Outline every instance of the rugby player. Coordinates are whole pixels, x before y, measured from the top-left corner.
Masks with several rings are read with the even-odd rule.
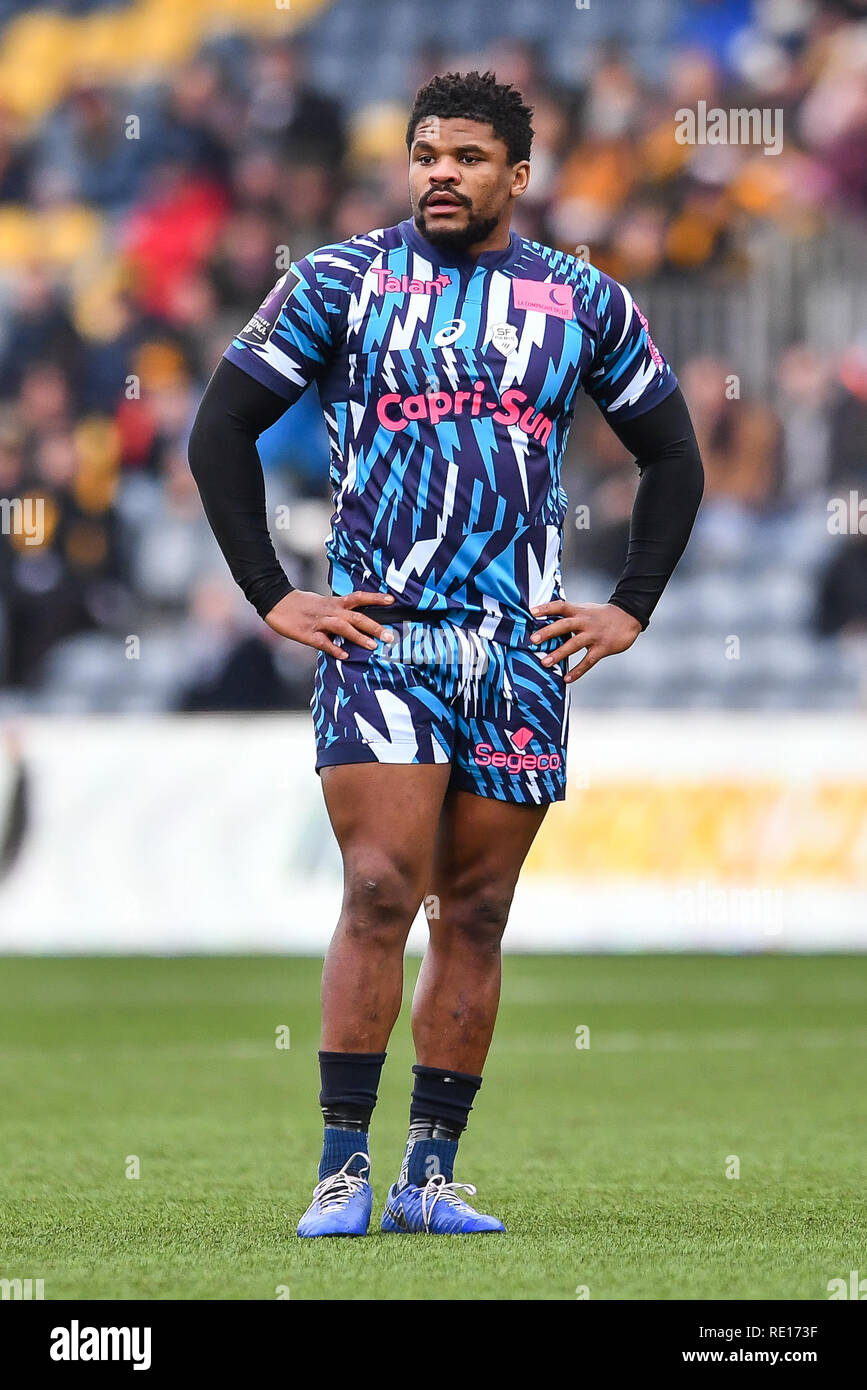
[[[411,216],[395,226],[361,233],[294,262],[227,350],[205,392],[190,439],[190,461],[209,521],[237,582],[270,629],[318,650],[312,703],[318,774],[343,863],[343,908],[323,966],[320,1066],[324,1143],[313,1200],[297,1227],[300,1237],[365,1235],[372,1210],[368,1132],[388,1043],[401,1004],[405,942],[417,910],[428,902],[429,941],[411,1004],[415,1056],[407,1148],[380,1223],[390,1233],[472,1234],[504,1231],[503,1223],[468,1204],[476,1189],[454,1179],[457,1146],[482,1081],[500,994],[500,946],[519,872],[550,804],[565,797],[570,686],[602,658],[628,649],[645,627],[687,541],[704,486],[701,459],[679,385],[627,289],[583,260],[516,235],[509,222],[530,178],[532,114],[517,91],[488,72],[436,76],[417,93],[407,130]],[[637,463],[640,475],[622,576],[604,605],[566,600],[561,581],[562,532],[567,509],[560,468],[578,390],[584,388]],[[334,513],[328,542],[330,594],[300,591],[286,577],[270,541],[257,439],[315,381],[330,436]]]

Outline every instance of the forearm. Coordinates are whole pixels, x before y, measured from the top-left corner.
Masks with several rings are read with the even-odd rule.
[[[257,437],[283,414],[288,404],[235,365],[221,359],[202,399],[189,441],[189,461],[209,523],[235,580],[262,618],[293,588],[276,556],[267,525],[264,479],[256,444]]]
[[[615,429],[620,441],[635,455],[641,476],[632,512],[627,560],[610,601],[635,617],[644,629],[686,546],[703,493],[704,479],[700,453],[685,402],[679,389],[655,409]]]

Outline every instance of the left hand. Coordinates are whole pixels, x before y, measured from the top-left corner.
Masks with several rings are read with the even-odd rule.
[[[557,615],[557,620],[531,634],[531,642],[538,643],[553,638],[571,634],[562,645],[541,657],[542,664],[549,667],[586,647],[586,655],[564,677],[565,683],[572,683],[605,656],[622,652],[632,645],[642,629],[638,620],[616,605],[591,603],[576,605],[560,600],[533,607],[530,612],[537,617]]]

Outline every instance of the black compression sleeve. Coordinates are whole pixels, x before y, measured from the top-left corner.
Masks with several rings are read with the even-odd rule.
[[[616,425],[606,417],[620,441],[635,457],[641,475],[631,517],[630,536],[625,566],[609,602],[632,614],[646,629],[653,611],[686,546],[703,492],[704,474],[698,446],[684,397],[678,387],[668,398],[641,417]]]
[[[226,359],[221,359],[208,385],[195,419],[189,443],[189,462],[209,522],[233,576],[261,617],[265,617],[278,601],[293,589],[277,558],[267,526],[264,478],[256,444],[258,436],[277,421],[289,406],[285,400]]]

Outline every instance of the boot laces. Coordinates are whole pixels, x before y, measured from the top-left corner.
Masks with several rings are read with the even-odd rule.
[[[312,1205],[318,1203],[322,1211],[343,1210],[351,1199],[360,1193],[370,1172],[368,1155],[359,1151],[351,1156],[337,1173],[327,1176],[314,1189]],[[360,1173],[347,1172],[349,1166],[357,1157],[366,1160],[366,1165]]]
[[[444,1174],[440,1173],[431,1177],[423,1189],[421,1197],[422,1217],[426,1229],[428,1229],[436,1204],[441,1200],[454,1207],[466,1207],[466,1203],[458,1194],[458,1189],[465,1191],[470,1195],[475,1195],[477,1190],[474,1185],[447,1181]]]

